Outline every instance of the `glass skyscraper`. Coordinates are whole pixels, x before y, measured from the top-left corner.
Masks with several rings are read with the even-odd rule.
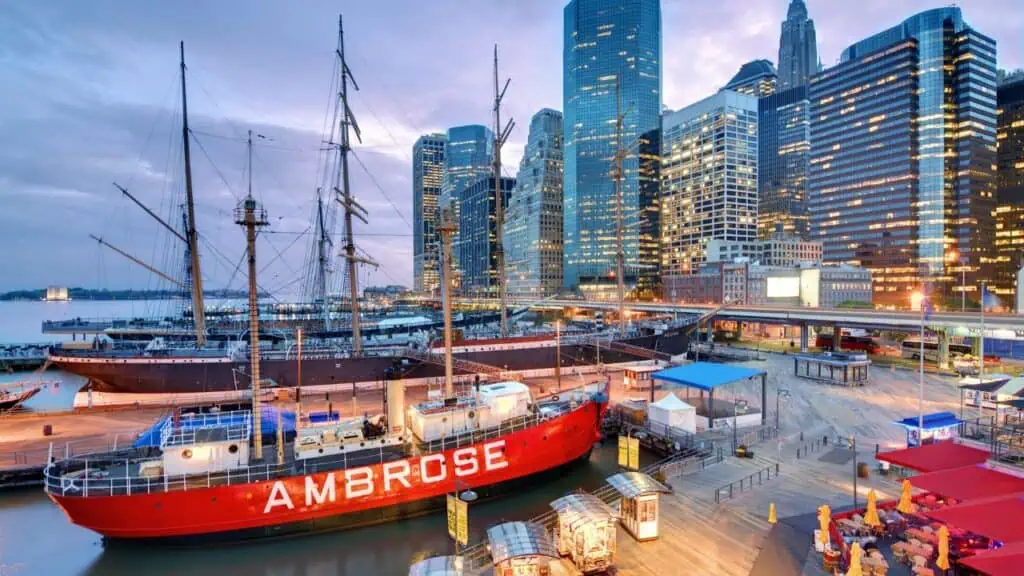
[[[758,101],[759,140],[758,191],[759,195],[758,236],[762,239],[768,239],[778,235],[793,236],[806,240],[809,235],[807,181],[810,147],[810,110],[806,85],[782,91],[762,98]]]
[[[658,279],[659,157],[661,98],[661,17],[659,0],[571,0],[564,9],[563,85],[565,164],[564,195],[564,286],[582,289],[597,297],[614,294],[617,246],[617,204],[613,174],[616,152],[617,87],[621,97],[621,110],[624,115],[622,145],[624,149],[622,193],[624,232],[625,278],[628,288],[636,288],[638,294],[654,292]]]
[[[459,229],[452,236],[454,268],[460,271],[459,250],[461,223],[461,208],[459,200],[464,189],[493,172],[492,166],[494,137],[491,130],[481,125],[465,125],[448,129],[446,137],[447,141],[445,155],[444,174],[441,191],[441,206],[449,208]]]
[[[994,269],[992,276],[992,290],[1007,305],[1013,302],[1016,288],[1017,271],[1024,265],[1024,78],[998,86],[998,104],[998,182],[997,205],[995,210]]]
[[[780,90],[806,85],[810,76],[819,70],[816,40],[816,34],[813,20],[809,19],[807,8],[802,0],[792,0],[789,6],[786,19],[782,24],[781,29],[778,66],[779,86]]]
[[[505,213],[504,240],[508,294],[520,297],[535,297],[555,294],[562,287],[563,245],[563,118],[561,112],[543,108],[531,118],[528,140],[519,168],[515,187]]]
[[[457,250],[452,251],[458,255],[461,293],[467,295],[497,297],[497,240],[495,183],[493,176],[486,176],[460,190],[459,201],[461,212],[458,222],[460,240]],[[516,179],[503,177],[501,184],[504,205],[507,205]]]
[[[958,305],[962,272],[966,274],[968,296],[977,292],[978,274],[991,249],[995,180],[995,42],[966,25],[958,8],[942,8],[916,14],[899,25],[848,47],[842,54],[841,63],[812,78],[809,88],[811,107],[810,211],[812,239],[824,242],[824,260],[863,265],[874,272],[875,303],[907,307],[911,293],[926,282],[936,304],[956,293]]]
[[[751,96],[723,89],[712,96],[678,111],[664,114],[663,123],[663,140],[661,240],[661,269],[664,277],[692,274],[706,261],[708,241],[755,242],[757,234],[758,196],[757,180],[758,146],[758,100]]]
[[[445,150],[446,138],[444,134],[428,134],[420,137],[413,146],[413,170],[414,252],[414,289],[418,292],[435,292],[439,287],[440,238],[438,230],[439,216],[438,209],[445,168]]]
[[[774,66],[770,61],[761,59],[748,62],[742,65],[740,69],[723,88],[724,89],[755,96],[760,98],[774,93],[777,89],[778,77]]]

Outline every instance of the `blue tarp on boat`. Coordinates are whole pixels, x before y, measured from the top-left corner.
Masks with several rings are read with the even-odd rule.
[[[261,429],[264,440],[270,440],[276,436],[278,415],[280,413],[283,432],[287,436],[295,434],[295,412],[291,410],[285,410],[272,406],[262,406],[261,411]],[[173,417],[169,415],[159,420],[149,429],[142,433],[132,446],[137,447],[160,446],[160,432],[164,425]],[[228,425],[234,421],[241,422],[242,418],[249,417],[251,426],[252,414],[239,412],[232,414],[224,414],[221,419]],[[190,418],[187,414],[179,417],[179,426],[186,429],[198,425],[202,418]],[[327,411],[307,413],[310,423],[321,423],[329,421]],[[339,413],[335,411],[331,415],[330,420],[339,420]]]

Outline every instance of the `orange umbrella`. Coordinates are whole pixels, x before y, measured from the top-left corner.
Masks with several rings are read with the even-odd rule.
[[[910,481],[905,479],[902,484],[902,491],[900,500],[896,510],[904,514],[913,512],[913,505],[911,499],[911,486]]]
[[[864,517],[864,521],[867,526],[875,527],[881,525],[877,508],[877,493],[872,489],[868,494],[868,500],[867,509]]]
[[[949,557],[949,532],[947,527],[944,525],[938,529],[938,557],[936,563],[937,567],[943,570],[949,570],[950,566]]]
[[[829,526],[831,518],[831,511],[829,506],[826,504],[818,507],[818,516],[820,531],[819,541],[824,545],[829,543]]]
[[[862,564],[861,566],[862,549],[858,541],[854,541],[850,550],[850,563],[848,571],[846,572],[846,576],[862,576]]]

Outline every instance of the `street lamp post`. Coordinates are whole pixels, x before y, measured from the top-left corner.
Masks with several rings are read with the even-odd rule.
[[[777,388],[776,395],[776,430],[778,431],[780,428],[780,397],[790,398],[790,393],[788,389]]]

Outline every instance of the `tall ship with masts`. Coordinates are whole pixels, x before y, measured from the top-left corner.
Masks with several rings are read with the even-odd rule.
[[[410,335],[417,332],[424,337],[400,340],[363,337],[365,332],[386,332],[361,320],[356,266],[375,263],[356,248],[353,220],[367,221],[369,216],[350,191],[348,156],[352,148],[352,136],[361,141],[360,130],[349,102],[349,86],[359,89],[344,58],[344,39],[339,36],[337,55],[338,84],[335,120],[327,139],[334,154],[332,176],[318,192],[311,252],[315,265],[308,281],[322,313],[322,340],[303,351],[305,385],[314,386],[378,382],[390,375],[412,378],[439,378],[444,375],[440,341],[431,336],[441,327],[439,320],[406,329]],[[215,345],[208,343],[200,252],[194,209],[184,50],[182,46],[180,67],[183,153],[186,207],[182,232],[167,224],[121,186],[117,187],[187,246],[186,282],[182,283],[103,240],[97,240],[190,293],[194,340],[187,346],[167,346],[157,338],[143,349],[96,348],[85,350],[55,349],[49,361],[63,370],[86,377],[92,390],[131,393],[189,393],[247,391],[246,380],[252,369],[253,330],[246,328],[245,337]],[[557,364],[564,367],[664,358],[685,352],[689,323],[676,324],[667,329],[627,332],[623,323],[617,333],[563,337],[552,335],[510,336],[499,228],[497,288],[501,302],[498,313],[483,319],[497,322],[500,332],[493,337],[455,342],[456,373],[480,373],[485,367],[497,372],[545,369]],[[341,252],[345,262],[348,326],[339,326],[332,319],[332,305],[328,293],[335,206],[344,210],[344,242]],[[297,377],[292,346],[269,350],[265,346],[256,350],[268,386],[295,387]],[[501,148],[513,124],[501,125],[501,102],[508,84],[499,90],[497,49],[494,55],[494,174],[501,174]],[[498,194],[497,211],[504,209]],[[480,319],[461,318],[463,324]],[[318,335],[307,328],[307,338]]]

